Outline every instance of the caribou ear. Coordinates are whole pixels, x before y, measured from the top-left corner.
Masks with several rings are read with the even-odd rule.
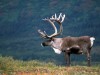
[[[52,41],[54,41],[54,38],[51,38]]]

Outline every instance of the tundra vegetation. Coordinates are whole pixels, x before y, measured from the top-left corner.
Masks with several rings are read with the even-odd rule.
[[[0,56],[0,75],[56,75],[54,74],[59,75],[99,75],[100,73],[100,64],[95,63],[94,65],[90,67],[77,65],[69,67],[62,66],[60,65],[61,66],[54,64],[56,63],[50,62],[43,62],[36,60],[24,61],[20,60],[16,60],[11,57],[4,57]],[[86,63],[83,62],[81,63],[86,65]],[[74,64],[74,62],[72,63]]]

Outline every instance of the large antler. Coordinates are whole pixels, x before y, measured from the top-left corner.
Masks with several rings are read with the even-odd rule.
[[[59,16],[58,19],[56,14],[51,17],[50,19],[48,18],[42,19],[46,21],[47,21],[51,24],[55,31],[54,33],[49,36],[47,35],[45,31],[44,32],[40,30],[38,30],[38,31],[43,38],[51,38],[56,36],[60,34],[61,34],[62,30],[63,32],[62,22],[64,21],[65,15],[64,13],[63,17],[61,12]],[[60,30],[57,34],[57,29],[54,23],[55,22],[57,22],[60,26]]]

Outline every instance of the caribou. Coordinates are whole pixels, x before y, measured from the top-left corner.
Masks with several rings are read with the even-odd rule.
[[[47,40],[40,44],[43,46],[48,46],[52,47],[55,53],[60,54],[62,53],[60,52],[64,52],[67,64],[67,66],[70,66],[70,54],[86,54],[87,60],[87,65],[89,66],[91,65],[90,61],[91,63],[91,57],[90,55],[91,49],[93,45],[95,38],[90,36],[86,36],[74,37],[68,36],[61,38],[56,38],[56,36],[60,35],[62,33],[63,29],[63,28],[62,24],[65,18],[65,13],[63,16],[62,13],[60,13],[59,17],[58,15],[58,18],[56,14],[51,17],[52,18],[46,18],[42,20],[47,21],[52,25],[52,26],[55,32],[53,34],[49,35],[45,32],[47,31],[43,31],[39,29],[38,32],[41,36],[43,38]],[[57,29],[57,28],[54,23],[56,23],[54,22],[58,23],[59,27],[60,25],[59,31],[59,33]]]

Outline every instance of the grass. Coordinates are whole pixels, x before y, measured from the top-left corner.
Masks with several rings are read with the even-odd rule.
[[[100,64],[92,66],[93,67],[81,66],[73,66],[69,67],[63,66],[58,66],[53,63],[49,62],[47,63],[38,61],[38,60],[25,61],[19,60],[15,60],[11,57],[4,57],[0,56],[0,75],[99,75],[100,73]]]

